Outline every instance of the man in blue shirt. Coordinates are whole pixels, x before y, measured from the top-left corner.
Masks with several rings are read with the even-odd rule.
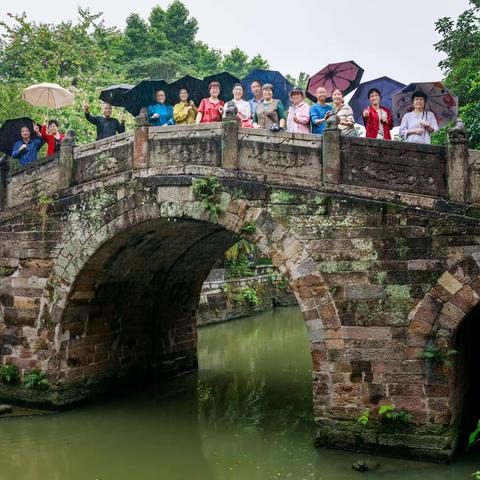
[[[310,107],[310,116],[312,127],[312,134],[322,134],[325,128],[326,124],[326,114],[334,108],[330,105],[326,104],[326,89],[323,87],[318,87],[316,91],[317,97],[318,102]]]
[[[156,91],[156,99],[157,103],[148,106],[147,115],[149,121],[152,126],[174,125],[175,124],[173,116],[173,107],[166,104],[166,93],[162,90]]]
[[[37,136],[31,139],[31,133],[29,127],[25,126],[21,127],[20,136],[21,134],[21,139],[14,143],[12,154],[12,158],[18,158],[20,162],[20,166],[26,165],[36,160],[38,155],[38,152],[42,146],[43,142],[38,125],[34,124],[34,130]]]
[[[249,100],[249,102],[251,110],[252,118],[254,114],[255,114],[257,105],[263,102],[263,98],[262,85],[260,81],[258,80],[253,80],[250,87],[253,98]]]

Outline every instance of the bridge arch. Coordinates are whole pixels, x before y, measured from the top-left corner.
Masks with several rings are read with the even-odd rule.
[[[49,376],[61,390],[72,383],[82,384],[82,388],[74,393],[75,398],[89,395],[91,390],[84,385],[95,385],[96,381],[119,373],[122,365],[126,367],[153,364],[162,372],[192,369],[196,366],[196,344],[195,311],[203,282],[216,259],[235,242],[235,235],[242,235],[242,227],[247,222],[254,222],[257,230],[248,236],[286,277],[290,283],[306,320],[312,356],[318,413],[328,401],[329,384],[328,345],[337,350],[342,340],[340,320],[329,291],[313,260],[296,237],[264,208],[226,193],[221,194],[225,212],[212,220],[201,204],[193,198],[191,187],[164,187],[154,197],[137,193],[132,197],[116,201],[102,213],[103,223],[79,222],[59,253],[42,298],[37,325],[40,337],[51,339],[53,353],[48,360]],[[150,319],[159,315],[162,321],[160,326]],[[121,311],[132,317],[128,323]],[[119,326],[119,316],[125,324]]]
[[[480,385],[478,381],[478,371],[480,367],[480,353],[477,342],[480,335],[480,253],[474,253],[457,262],[443,274],[411,313],[406,353],[409,360],[417,360],[428,346],[433,346],[443,352],[452,352],[452,355],[441,364],[424,369],[423,386],[428,405],[434,404],[437,411],[443,405],[445,421],[452,425],[453,450],[466,447],[466,438],[475,428],[480,418]]]

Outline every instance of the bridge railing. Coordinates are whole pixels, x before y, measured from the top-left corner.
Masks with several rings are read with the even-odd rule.
[[[138,117],[134,131],[89,144],[75,147],[71,138],[67,137],[57,155],[38,160],[30,165],[8,171],[8,160],[4,158],[0,163],[0,206],[2,210],[32,201],[37,198],[63,192],[72,186],[136,169],[154,168],[158,174],[202,173],[204,167],[215,167],[231,175],[271,183],[282,181],[294,185],[320,187],[322,183],[348,185],[438,196],[459,202],[480,202],[480,152],[469,151],[464,132],[452,129],[447,147],[391,142],[370,139],[343,137],[335,126],[329,126],[322,137],[310,134],[272,133],[268,131],[240,128],[235,120],[228,119],[219,123],[162,127],[150,127],[144,118]]]

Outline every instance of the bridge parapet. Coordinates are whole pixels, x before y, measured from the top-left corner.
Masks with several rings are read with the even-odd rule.
[[[0,201],[3,211],[32,201],[41,196],[52,196],[71,187],[128,171],[154,167],[161,168],[163,173],[177,173],[188,166],[220,168],[228,176],[257,178],[261,181],[274,184],[281,180],[293,185],[304,185],[306,181],[321,189],[321,184],[336,184],[441,197],[457,202],[471,203],[480,201],[480,152],[468,150],[464,130],[452,129],[448,147],[345,137],[334,127],[327,128],[323,137],[308,134],[274,133],[268,131],[239,128],[236,121],[229,120],[212,124],[160,127],[150,127],[139,117],[134,131],[89,144],[73,148],[71,141],[62,146],[60,155],[40,159],[28,166],[11,170],[0,169]]]

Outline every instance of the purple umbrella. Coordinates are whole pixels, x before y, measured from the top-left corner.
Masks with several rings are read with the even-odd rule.
[[[344,95],[348,94],[358,86],[363,75],[364,71],[360,66],[353,61],[348,61],[328,65],[311,77],[308,82],[307,89],[307,95],[310,100],[317,101],[316,92],[317,88],[321,86],[325,88],[327,92],[327,101],[332,101],[331,97],[334,90],[338,88],[343,91]]]
[[[368,98],[368,92],[373,88],[380,90],[381,102],[381,106],[386,107],[392,111],[392,95],[404,87],[404,84],[388,77],[384,76],[376,79],[361,83],[350,100],[349,104],[353,110],[356,124],[357,123],[363,124],[363,118],[362,114],[364,109],[370,106],[370,102]],[[398,119],[394,118],[395,125],[398,126],[400,123]]]

